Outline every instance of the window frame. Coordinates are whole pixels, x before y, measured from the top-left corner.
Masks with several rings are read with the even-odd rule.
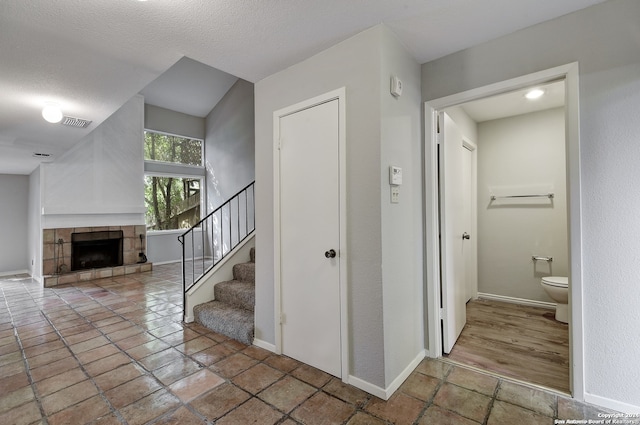
[[[201,142],[201,166],[148,159],[144,158],[144,178],[148,177],[168,177],[184,179],[200,179],[200,221],[207,212],[206,203],[206,187],[207,183],[205,161],[205,140],[198,138],[144,128],[144,133],[149,132],[193,140],[197,140]],[[177,229],[155,230],[148,229],[147,234],[180,234],[184,233],[185,229],[179,228]],[[145,227],[147,226],[146,215],[146,210],[147,206],[145,200]],[[143,149],[145,141],[143,138]]]

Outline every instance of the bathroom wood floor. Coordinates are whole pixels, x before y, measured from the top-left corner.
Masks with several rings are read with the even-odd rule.
[[[467,322],[458,340],[447,358],[468,365],[531,383],[569,393],[569,358],[568,325],[553,320],[554,310],[486,300],[471,300],[467,305]]]

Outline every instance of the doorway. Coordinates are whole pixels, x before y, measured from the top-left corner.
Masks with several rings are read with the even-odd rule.
[[[440,289],[440,279],[446,277],[445,264],[440,269],[440,259],[441,253],[437,235],[439,219],[437,169],[437,117],[439,112],[456,105],[560,79],[565,81],[567,168],[567,181],[569,252],[570,299],[570,324],[569,329],[571,392],[575,398],[583,399],[584,395],[582,354],[583,350],[581,314],[582,309],[581,288],[581,263],[580,216],[578,116],[577,88],[578,84],[577,63],[564,66],[498,83],[432,101],[427,101],[425,106],[426,140],[425,156],[427,193],[433,193],[426,199],[427,233],[427,266],[429,271],[427,277],[427,295],[426,322],[428,346],[427,352],[430,357],[441,357],[443,350],[443,330],[440,326],[440,314],[446,322],[446,311],[440,311],[439,300],[443,297],[443,305],[447,302],[445,289]],[[446,230],[441,239],[447,239]]]
[[[347,377],[344,353],[346,349],[346,311],[345,280],[346,272],[344,228],[344,90],[339,90],[274,112],[274,169],[276,173],[276,194],[274,202],[276,221],[276,248],[274,253],[276,276],[276,351],[284,354],[338,377]]]

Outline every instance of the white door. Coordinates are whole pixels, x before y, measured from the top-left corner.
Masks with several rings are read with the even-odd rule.
[[[440,191],[441,195],[440,220],[441,242],[441,276],[443,335],[443,352],[449,353],[461,332],[466,322],[466,302],[467,286],[465,281],[466,273],[463,252],[465,239],[464,218],[464,184],[463,161],[463,141],[462,134],[452,119],[445,113],[440,113]]]
[[[284,354],[336,376],[341,377],[340,240],[339,179],[339,101],[335,99],[279,118],[280,144],[280,268],[281,320],[281,347]]]

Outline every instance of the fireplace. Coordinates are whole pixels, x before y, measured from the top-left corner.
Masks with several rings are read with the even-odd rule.
[[[71,233],[71,271],[108,267],[123,266],[123,230],[109,230],[107,231],[97,231],[77,233]]]

